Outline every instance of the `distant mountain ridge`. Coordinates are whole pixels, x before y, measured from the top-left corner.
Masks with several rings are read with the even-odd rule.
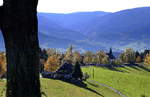
[[[98,20],[92,21],[96,24],[94,26],[90,24],[88,28],[90,27],[90,28],[87,33],[91,33],[87,36],[91,39],[97,41],[106,42],[114,47],[122,48],[122,46],[127,47],[131,47],[135,49],[141,48],[139,49],[145,49],[150,48],[149,43],[150,45],[150,17],[149,19],[150,13],[150,7],[144,7],[142,8],[138,8],[126,10],[121,11],[114,13],[108,15],[97,19]],[[117,44],[119,45],[116,45]],[[138,45],[135,45],[136,44]],[[140,45],[141,44],[143,45]]]
[[[52,48],[66,48],[71,44],[80,49],[85,50],[90,50],[94,51],[102,49],[107,50],[111,47],[116,49],[116,51],[119,51],[129,47],[134,49],[137,50],[149,49],[150,47],[150,7],[143,7],[139,8],[129,9],[113,13],[109,12],[98,11],[96,12],[80,12],[67,14],[47,13],[38,13],[39,29],[39,38],[41,47]],[[1,33],[0,35],[0,43],[3,43]],[[1,46],[0,45],[0,49],[5,47],[3,46],[5,45]]]

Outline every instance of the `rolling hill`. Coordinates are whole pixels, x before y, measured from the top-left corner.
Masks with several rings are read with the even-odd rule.
[[[149,19],[150,13],[150,7],[142,7],[140,8],[128,9],[113,13],[100,11],[96,12],[79,12],[67,14],[47,13],[38,13],[39,27],[39,35],[41,47],[56,48],[66,48],[71,44],[80,49],[85,50],[90,50],[95,51],[100,49],[107,50],[111,47],[115,49],[116,51],[120,51],[126,48],[133,48],[136,50],[140,50],[149,49],[150,41],[150,17]],[[4,43],[2,41],[1,34],[0,35],[0,43]],[[5,46],[1,45],[0,48],[1,49]]]
[[[89,29],[86,33],[89,37],[89,38],[94,40],[97,41],[106,42],[112,46],[112,47],[116,47],[116,46],[120,48],[121,46],[128,47],[137,48],[140,46],[142,47],[139,49],[149,48],[150,40],[150,29],[149,24],[150,26],[150,20],[149,18],[150,14],[149,9],[150,11],[150,7],[145,7],[143,8],[138,8],[125,10],[110,14],[100,18],[95,19],[90,25],[89,23]]]
[[[39,27],[39,32],[41,32],[48,36],[52,36],[60,38],[75,39],[73,40],[78,39],[78,40],[81,39],[85,39],[85,37],[82,33],[75,31],[67,29],[61,26],[60,25],[60,24],[55,21],[56,22],[52,21],[52,19],[46,17],[50,14],[43,14],[39,13],[38,16],[38,23],[39,21],[38,29]]]
[[[65,82],[59,80],[47,79],[43,79],[42,77],[41,82],[41,87],[42,97],[105,97],[103,96],[108,97],[120,97],[120,95],[119,95],[113,91],[105,87],[100,86],[102,87],[96,86],[98,87],[92,86],[94,85],[98,85],[96,84],[92,84],[92,85],[87,83],[87,87],[81,87]],[[0,80],[0,97],[5,97],[6,85],[6,81],[2,80]]]
[[[109,12],[97,11],[95,12],[80,12],[65,14],[49,13],[38,13],[38,16],[41,16],[47,18],[47,20],[51,20],[50,21],[55,23],[64,28],[79,32],[80,32],[82,32],[82,33],[79,33],[82,35],[83,33],[82,30],[83,29],[87,29],[87,28],[86,24],[90,24],[90,22],[96,18],[99,18],[108,14],[109,14]],[[43,23],[43,20],[42,21]]]
[[[114,88],[118,90],[125,95],[127,96],[125,97],[150,97],[150,83],[149,85],[150,80],[149,75],[150,77],[149,67],[131,66],[133,67],[123,67],[111,68],[95,67],[86,67],[82,68],[82,70],[92,76],[91,77],[89,80],[93,80],[98,82],[101,83],[105,84]],[[94,78],[93,79],[93,74],[94,74]],[[94,69],[94,73],[93,72]]]

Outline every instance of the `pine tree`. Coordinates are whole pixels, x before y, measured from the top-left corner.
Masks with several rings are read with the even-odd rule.
[[[136,58],[139,56],[140,56],[140,54],[137,50],[135,54]]]
[[[108,54],[109,58],[111,59],[115,59],[115,58],[112,52],[112,48],[110,48],[110,50]]]
[[[82,80],[83,74],[81,69],[80,66],[79,62],[76,62],[74,68],[73,75],[72,73],[73,78],[77,79]]]

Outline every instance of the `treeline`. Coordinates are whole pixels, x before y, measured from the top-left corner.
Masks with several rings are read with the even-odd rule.
[[[74,51],[72,46],[71,46],[65,51],[67,52],[63,52],[63,53],[55,49],[40,49],[40,67],[41,71],[43,70],[52,72],[53,71],[54,71],[64,63],[74,64],[79,61],[80,65],[98,64],[118,65],[129,64],[140,64],[149,65],[150,67],[150,50],[146,50],[143,52],[134,51],[133,49],[129,48],[127,48],[124,52],[120,53],[121,54],[117,57],[115,56],[111,48],[109,52],[99,51],[95,53],[91,52],[92,51],[87,51],[83,53],[77,52],[79,51]],[[2,52],[0,54],[0,76],[6,73],[6,59],[5,54],[6,53]]]
[[[143,52],[134,51],[133,49],[129,48],[127,48],[124,52],[120,53],[120,55],[118,57],[114,56],[112,49],[110,47],[110,51],[109,52],[99,51],[95,53],[94,53],[90,51],[84,52],[86,53],[81,53],[77,51],[74,51],[72,46],[71,46],[65,51],[67,52],[62,53],[58,51],[55,49],[44,49],[40,50],[41,54],[40,53],[41,64],[45,64],[43,66],[44,70],[49,71],[55,71],[59,66],[65,62],[72,64],[75,64],[75,62],[79,62],[81,66],[82,65],[99,64],[99,65],[101,64],[106,65],[104,64],[112,65],[116,65],[131,64],[131,65],[136,63],[137,64],[142,64],[149,65],[150,63],[150,50],[146,50]]]

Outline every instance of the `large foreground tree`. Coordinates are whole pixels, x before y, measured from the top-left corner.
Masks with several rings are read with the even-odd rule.
[[[4,38],[6,50],[7,64],[7,89],[6,96],[9,97],[41,97],[40,89],[39,70],[39,44],[38,39],[37,12],[37,8],[38,0],[4,0],[3,3],[4,1],[3,7],[0,8],[1,14],[0,13],[1,21],[1,28]]]

